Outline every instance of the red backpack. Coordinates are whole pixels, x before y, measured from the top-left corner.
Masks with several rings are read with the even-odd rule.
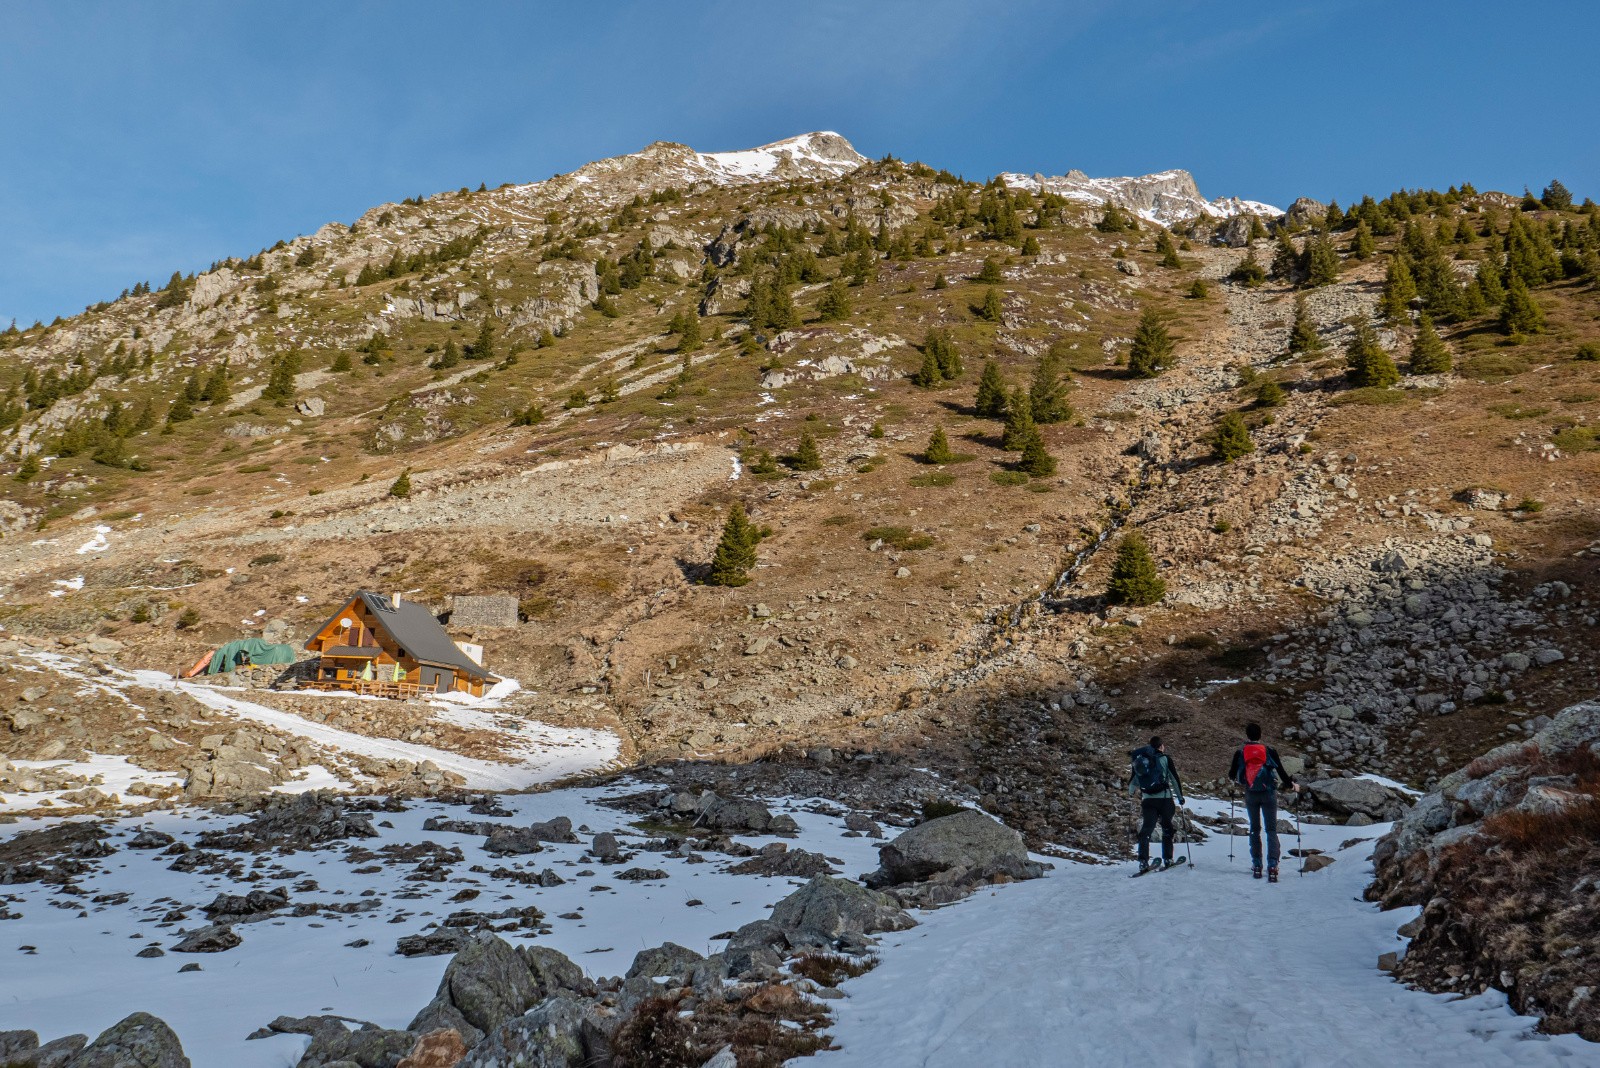
[[[1268,766],[1268,751],[1265,745],[1258,743],[1248,743],[1241,748],[1243,763],[1242,781],[1248,790],[1253,790],[1258,788],[1267,789],[1271,786],[1271,770]]]

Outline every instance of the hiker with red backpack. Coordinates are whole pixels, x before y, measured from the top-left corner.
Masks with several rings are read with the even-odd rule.
[[[1263,873],[1262,827],[1265,823],[1267,842],[1267,873],[1269,882],[1278,883],[1280,851],[1277,829],[1277,802],[1276,791],[1279,785],[1298,793],[1301,788],[1286,771],[1275,749],[1262,743],[1262,727],[1253,721],[1246,726],[1247,742],[1234,753],[1229,775],[1230,780],[1244,787],[1249,824],[1249,840],[1253,877],[1260,879]]]
[[[1174,763],[1166,753],[1161,737],[1153,736],[1147,745],[1132,752],[1129,792],[1141,798],[1142,820],[1138,835],[1139,874],[1176,867],[1181,861],[1174,861],[1174,818],[1177,806],[1184,804],[1183,789]],[[1155,865],[1149,861],[1150,839],[1158,820],[1162,828],[1162,861]]]

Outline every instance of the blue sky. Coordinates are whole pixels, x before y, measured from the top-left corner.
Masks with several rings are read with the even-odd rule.
[[[891,153],[982,178],[1002,170],[1131,174],[1184,166],[1208,196],[1236,195],[1286,204],[1298,195],[1340,198],[1465,181],[1516,192],[1558,176],[1579,196],[1600,196],[1600,6],[1568,0],[1525,6],[1480,2],[1093,0],[918,0],[540,3],[175,2],[4,1],[0,51],[0,324],[71,314],[140,280],[164,278],[356,216],[375,203],[482,182],[531,181],[664,138],[711,150],[747,147],[812,129],[837,129],[871,157]]]

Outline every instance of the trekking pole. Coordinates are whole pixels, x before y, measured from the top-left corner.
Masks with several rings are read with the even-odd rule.
[[[1230,814],[1228,830],[1229,834],[1229,857],[1230,863],[1234,861],[1235,814],[1236,789],[1230,784]]]
[[[1300,801],[1299,792],[1296,790],[1293,808],[1295,816],[1297,847],[1301,864],[1298,874],[1303,877],[1306,867],[1306,857],[1301,836],[1300,809]]]

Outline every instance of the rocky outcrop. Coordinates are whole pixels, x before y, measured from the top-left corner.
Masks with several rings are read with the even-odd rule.
[[[1393,968],[1399,977],[1430,989],[1468,995],[1492,987],[1503,990],[1520,1013],[1542,1016],[1545,1028],[1600,1041],[1600,700],[1567,707],[1528,741],[1504,744],[1441,780],[1437,789],[1417,802],[1375,849],[1376,877],[1366,896],[1386,907],[1422,906],[1411,944]]]
[[[576,994],[593,993],[579,969],[561,954],[542,946],[523,953],[493,934],[481,934],[472,939],[449,963],[433,1000],[410,1022],[409,1031],[422,1032],[444,1028],[456,1029],[468,1047],[475,1047],[483,1036],[523,1013],[546,997],[563,991]]]

